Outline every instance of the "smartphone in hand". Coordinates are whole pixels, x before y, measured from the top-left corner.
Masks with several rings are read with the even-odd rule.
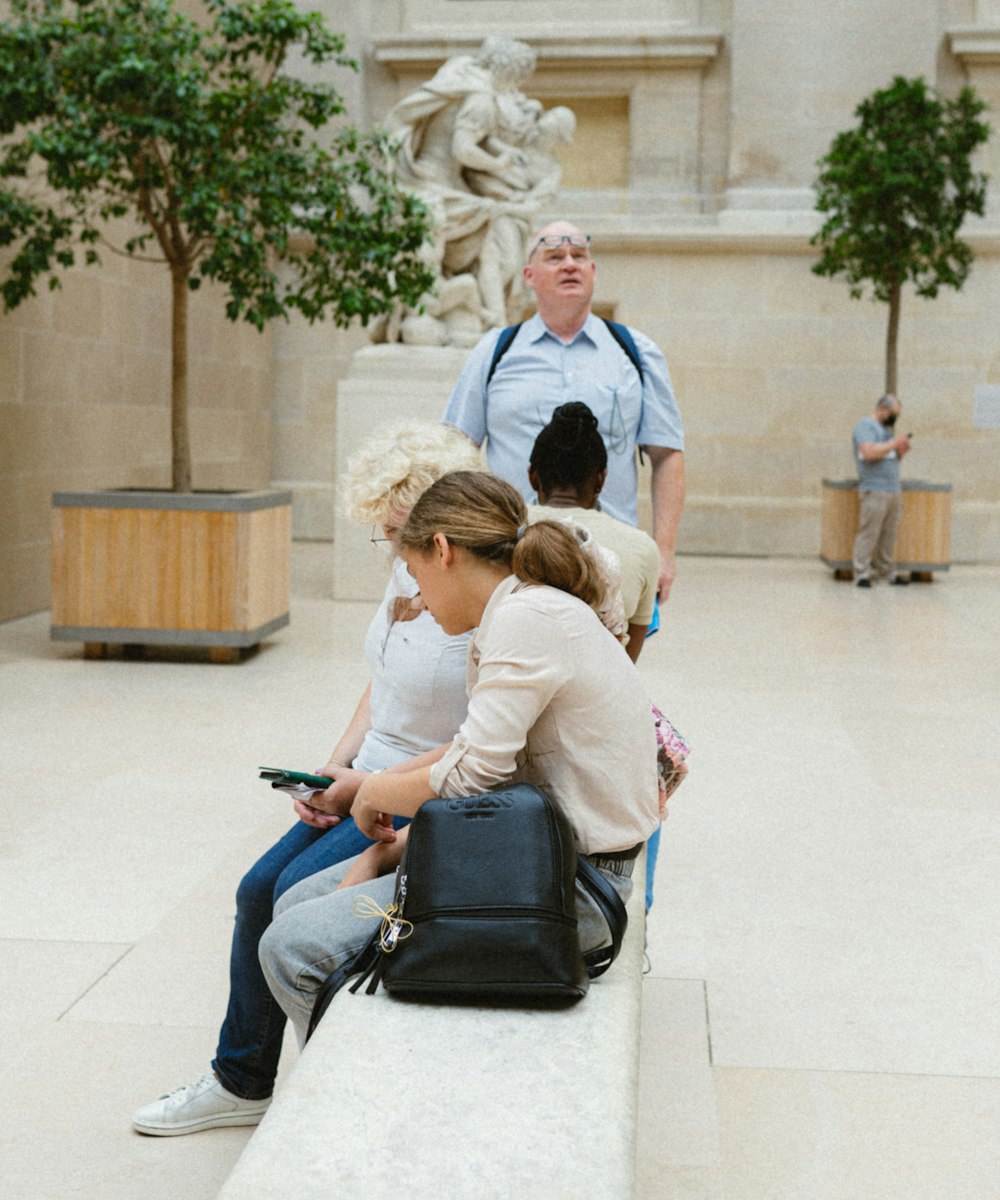
[[[320,790],[325,790],[332,784],[333,780],[322,776],[276,768],[266,767],[259,767],[260,779],[270,780],[272,788],[295,789],[300,785],[305,789]]]

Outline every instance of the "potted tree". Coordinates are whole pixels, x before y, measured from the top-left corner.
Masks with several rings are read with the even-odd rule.
[[[95,504],[77,494],[55,498],[53,551],[53,636],[86,641],[95,651],[109,642],[192,642],[226,650],[252,644],[286,620],[290,495],[249,493],[242,521],[239,498],[193,494],[188,414],[188,298],[205,280],[223,285],[227,318],[262,328],[275,317],[331,318],[339,327],[386,312],[394,303],[415,304],[432,282],[419,252],[428,232],[423,206],[395,186],[387,137],[331,124],[345,109],[334,87],[300,78],[286,68],[292,51],[312,66],[356,67],[318,13],[301,13],[292,0],[206,0],[203,21],[176,12],[170,0],[12,0],[9,20],[0,23],[0,246],[10,248],[0,292],[6,312],[18,307],[43,279],[52,288],[69,266],[98,263],[103,246],[166,266],[171,288],[171,369],[172,493],[109,493]]]
[[[967,86],[952,100],[942,98],[920,78],[896,77],[888,88],[875,92],[856,107],[857,127],[837,134],[821,162],[816,184],[817,207],[826,220],[811,242],[820,248],[820,257],[811,270],[823,277],[845,276],[852,298],[861,298],[869,288],[873,299],[888,305],[884,379],[884,392],[896,395],[898,375],[897,351],[903,286],[911,282],[917,295],[933,299],[943,286],[960,290],[969,274],[974,252],[958,235],[966,215],[984,213],[987,176],[972,169],[974,151],[989,138],[989,127],[980,118],[987,105]],[[904,484],[903,517],[897,542],[896,564],[929,579],[931,569],[947,567],[950,556],[950,485]],[[855,481],[823,481],[821,557],[841,575],[848,575],[858,507]]]

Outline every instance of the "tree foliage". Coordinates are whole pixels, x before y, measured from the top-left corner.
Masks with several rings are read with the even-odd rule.
[[[973,257],[971,248],[957,236],[967,214],[983,214],[987,178],[973,169],[972,158],[977,147],[989,138],[989,126],[979,119],[987,105],[967,86],[953,100],[943,99],[920,78],[909,79],[897,75],[890,86],[863,100],[855,111],[858,127],[838,134],[821,162],[815,187],[819,212],[829,215],[812,241],[822,252],[812,271],[821,276],[845,275],[852,297],[862,297],[868,284],[875,299],[890,304],[889,333],[887,340],[887,391],[895,391],[895,343],[902,285],[910,281],[919,295],[933,299],[943,285],[960,290],[968,275]]]
[[[388,310],[396,300],[413,305],[432,283],[420,252],[427,235],[427,216],[419,202],[396,187],[391,170],[392,146],[381,132],[365,134],[339,123],[322,145],[316,136],[345,112],[335,87],[298,78],[286,68],[293,48],[308,65],[353,68],[341,36],[327,30],[319,13],[300,13],[292,0],[206,0],[206,20],[199,23],[174,10],[169,0],[11,0],[11,19],[0,24],[0,246],[12,249],[0,292],[8,312],[34,293],[40,278],[57,287],[60,272],[78,262],[95,263],[106,246],[134,257],[168,264],[174,285],[174,409],[186,407],[186,295],[208,278],[226,287],[226,315],[261,328],[271,319],[297,311],[310,321],[329,316],[340,327]],[[117,248],[108,241],[115,219],[131,216],[137,231]]]

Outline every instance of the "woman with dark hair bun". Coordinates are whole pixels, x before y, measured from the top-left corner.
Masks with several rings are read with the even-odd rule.
[[[528,478],[538,497],[538,505],[529,509],[529,520],[569,519],[588,530],[598,545],[614,552],[621,566],[620,584],[627,630],[626,650],[634,662],[638,659],[654,612],[660,555],[654,540],[645,533],[600,511],[598,499],[607,473],[607,452],[594,415],[585,403],[571,402],[556,408],[548,425],[539,433],[530,456]]]
[[[523,498],[510,484],[481,472],[459,471],[444,476],[419,498],[399,535],[398,547],[430,613],[449,636],[474,630],[469,653],[468,714],[451,743],[364,780],[351,810],[358,828],[378,842],[353,861],[313,877],[284,894],[261,944],[261,962],[273,994],[304,1038],[315,996],[330,972],[357,954],[372,933],[369,924],[352,916],[355,899],[362,893],[384,909],[391,901],[406,831],[394,832],[391,815],[412,816],[429,798],[479,795],[518,781],[538,785],[569,818],[579,854],[586,855],[626,902],[631,891],[633,863],[659,822],[655,735],[649,701],[638,673],[590,607],[603,599],[607,582],[592,556],[582,548],[574,530],[559,520],[529,524]],[[587,892],[577,887],[577,915],[581,948],[585,953],[609,943],[608,925]]]
[[[633,661],[638,661],[656,605],[656,590],[660,565],[658,549],[651,536],[600,511],[598,498],[606,476],[607,453],[594,415],[586,404],[574,402],[557,407],[549,424],[538,435],[530,457],[529,480],[540,502],[529,510],[529,520],[568,519],[588,530],[597,546],[615,553],[620,570],[617,577],[627,629],[626,650]],[[689,769],[676,753],[684,744],[672,741],[669,733],[663,732],[665,743],[661,748],[661,811],[665,817],[666,800],[683,780]],[[648,843],[646,882],[646,910],[651,909],[660,835],[659,826]],[[679,737],[657,709],[658,728]]]
[[[579,492],[593,488],[595,497],[600,492],[607,474],[607,454],[605,444],[600,434],[597,418],[586,404],[581,402],[570,402],[555,408],[549,423],[538,435],[529,459],[529,478],[532,473],[545,480],[546,489],[571,488]]]

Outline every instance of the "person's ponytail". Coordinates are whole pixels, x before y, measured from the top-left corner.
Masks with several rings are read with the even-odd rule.
[[[607,581],[597,561],[584,550],[572,528],[560,522],[544,520],[527,526],[514,548],[511,566],[515,574],[526,582],[551,586],[575,596],[591,607],[596,607],[603,601],[607,587]]]
[[[585,551],[571,527],[559,521],[544,520],[529,526],[523,499],[514,487],[497,477],[482,472],[458,471],[447,474],[429,487],[417,501],[399,535],[399,547],[426,553],[431,550],[435,533],[443,533],[453,546],[465,548],[480,558],[503,564],[526,583],[548,585],[570,593],[594,608],[602,602],[608,584],[598,563]]]

